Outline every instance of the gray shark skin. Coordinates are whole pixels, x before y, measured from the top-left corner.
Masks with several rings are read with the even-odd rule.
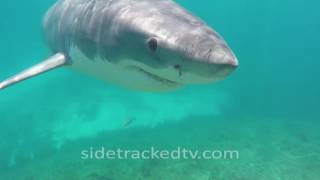
[[[214,82],[223,79],[236,69],[238,61],[234,54],[227,44],[220,35],[201,20],[171,0],[59,0],[47,13],[43,22],[43,28],[46,40],[53,54],[60,54],[59,63],[55,64],[54,68],[63,66],[101,79],[133,89],[148,91],[163,91],[172,90],[187,84],[201,84]],[[0,84],[0,89],[12,85],[4,82]],[[23,74],[25,79],[29,78],[29,73]],[[61,61],[61,55],[65,56],[65,61]],[[43,67],[47,66],[44,61]]]

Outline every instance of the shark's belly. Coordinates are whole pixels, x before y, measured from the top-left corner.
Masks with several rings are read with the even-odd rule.
[[[118,63],[111,63],[98,57],[94,59],[90,59],[76,47],[72,47],[70,51],[70,56],[72,60],[72,66],[69,68],[92,76],[93,76],[99,79],[107,81],[111,83],[116,84],[132,89],[148,91],[164,91],[173,90],[181,86],[170,82],[161,80],[151,76],[134,67],[138,67],[137,62],[129,59],[125,60],[125,59]]]

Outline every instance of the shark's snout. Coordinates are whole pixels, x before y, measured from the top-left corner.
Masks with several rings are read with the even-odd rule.
[[[233,52],[222,38],[215,36],[214,37],[209,35],[202,38],[190,38],[188,43],[184,42],[180,45],[185,47],[185,44],[191,44],[192,48],[184,48],[183,54],[184,58],[180,67],[181,67],[181,76],[177,80],[177,81],[185,84],[204,83],[212,82],[223,79],[233,72],[239,65],[238,59]],[[199,40],[192,40],[197,39]]]
[[[211,29],[202,27],[203,28],[194,33],[198,35],[193,36],[185,35],[190,37],[184,37],[186,40],[179,45],[183,47],[191,43],[191,47],[187,47],[186,54],[190,55],[191,60],[198,61],[203,63],[221,65],[227,65],[237,67],[239,64],[237,59],[235,55],[231,49],[224,40],[218,33]]]

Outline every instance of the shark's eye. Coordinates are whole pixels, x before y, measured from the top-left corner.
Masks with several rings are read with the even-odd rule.
[[[150,40],[149,38],[148,45],[149,47],[152,52],[155,52],[157,50],[158,46],[158,44],[157,39],[153,38],[151,38]]]

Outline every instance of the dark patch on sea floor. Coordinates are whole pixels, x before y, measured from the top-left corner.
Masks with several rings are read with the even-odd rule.
[[[0,179],[13,180],[231,180],[269,180],[274,179],[297,180],[315,180],[320,177],[319,169],[320,165],[320,151],[319,134],[314,123],[303,122],[298,120],[277,118],[271,119],[260,119],[256,117],[247,118],[241,117],[237,121],[218,117],[190,117],[180,122],[170,123],[164,123],[153,128],[128,128],[120,130],[102,133],[97,137],[83,139],[66,143],[61,149],[54,152],[47,153],[47,156],[29,162],[18,168],[13,168],[2,175]],[[159,149],[174,149],[178,147],[184,147],[189,149],[210,150],[239,150],[241,159],[235,160],[80,160],[80,150],[102,146],[112,149],[118,148],[129,149],[147,149],[153,146]]]

